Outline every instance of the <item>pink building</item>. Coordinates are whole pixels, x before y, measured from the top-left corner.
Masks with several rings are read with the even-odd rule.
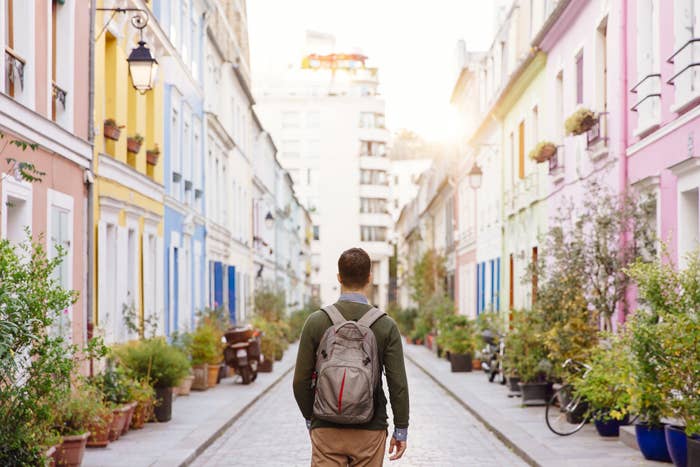
[[[0,129],[6,137],[0,142],[0,164],[2,168],[0,216],[0,235],[12,241],[24,240],[24,228],[29,226],[36,240],[43,233],[50,254],[55,254],[54,244],[61,244],[67,252],[64,264],[55,274],[66,288],[77,290],[81,296],[52,331],[63,335],[76,343],[81,343],[85,338],[87,305],[86,297],[87,239],[87,200],[89,173],[92,149],[88,142],[89,24],[90,12],[88,3],[77,0],[54,1],[24,0],[5,0],[0,15],[0,69],[5,72],[0,84]],[[6,162],[7,157],[30,162],[45,174],[40,182],[30,183],[21,180]],[[10,139],[19,139],[39,145],[35,151],[22,151],[6,143]]]
[[[684,255],[697,248],[699,233],[699,213],[700,161],[695,141],[700,135],[700,69],[697,57],[700,52],[700,24],[697,19],[698,0],[639,0],[627,2],[626,55],[627,79],[626,107],[629,117],[626,122],[628,181],[629,185],[651,189],[655,195],[657,204],[657,233],[667,243],[671,257],[676,262],[682,264]]]

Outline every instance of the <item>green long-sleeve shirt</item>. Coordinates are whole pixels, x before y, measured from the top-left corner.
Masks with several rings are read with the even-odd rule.
[[[324,311],[318,310],[310,315],[302,330],[294,375],[293,388],[297,403],[304,418],[312,420],[311,428],[328,427],[365,429],[372,430],[387,430],[387,401],[380,381],[379,389],[375,394],[375,412],[371,421],[360,425],[340,425],[317,419],[313,417],[314,390],[312,386],[312,375],[315,369],[317,347],[326,329],[332,326],[332,322]],[[401,336],[394,320],[385,315],[370,326],[375,335],[379,355],[384,367],[393,414],[395,428],[407,428],[409,420],[409,398]],[[365,304],[347,301],[340,301],[334,304],[346,320],[358,321],[371,307]]]

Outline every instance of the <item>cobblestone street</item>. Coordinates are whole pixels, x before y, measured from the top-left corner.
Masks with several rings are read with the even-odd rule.
[[[415,365],[406,361],[411,399],[411,416],[408,448],[403,458],[393,465],[436,467],[461,466],[519,466],[525,464],[420,370]],[[308,435],[292,395],[292,374],[290,373],[280,383],[245,414],[192,464],[209,467],[228,466],[308,466],[310,462],[310,444]]]

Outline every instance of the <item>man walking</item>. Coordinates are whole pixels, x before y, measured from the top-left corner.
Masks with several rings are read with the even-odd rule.
[[[389,448],[390,460],[400,459],[406,448],[409,413],[409,400],[401,337],[395,322],[389,317],[369,304],[366,291],[371,282],[371,261],[367,253],[359,248],[352,248],[342,253],[338,261],[338,279],[341,285],[341,294],[338,302],[315,312],[309,316],[302,331],[295,370],[293,386],[295,398],[310,431],[313,467],[340,466],[382,466],[388,426],[385,394],[382,388],[381,372],[383,367],[386,376],[395,427]]]

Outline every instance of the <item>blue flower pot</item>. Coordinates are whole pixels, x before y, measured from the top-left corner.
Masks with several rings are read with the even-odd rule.
[[[624,421],[616,420],[595,420],[594,423],[597,430],[600,436],[605,437],[619,437],[619,430],[621,425],[625,424]]]
[[[665,436],[670,456],[673,462],[676,467],[687,467],[687,438],[685,434],[684,428],[671,425],[665,425]]]
[[[665,431],[663,426],[652,426],[645,424],[636,424],[635,429],[637,442],[641,452],[647,460],[666,462],[671,462],[671,458],[668,451],[665,435]]]

